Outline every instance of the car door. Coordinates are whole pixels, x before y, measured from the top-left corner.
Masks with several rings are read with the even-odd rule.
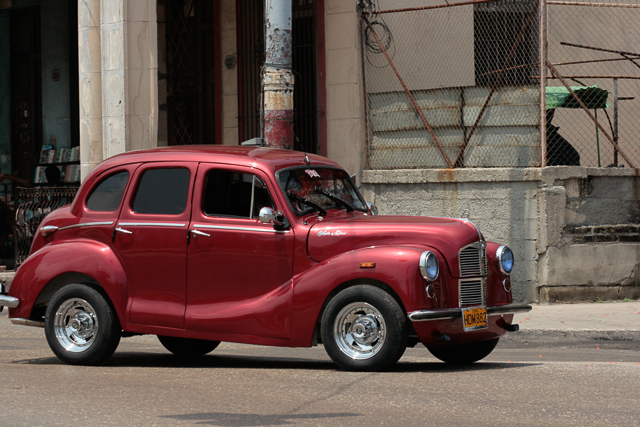
[[[192,189],[197,169],[197,162],[158,162],[144,164],[136,171],[115,229],[114,238],[114,247],[122,259],[126,272],[130,299],[129,310],[129,321],[134,324],[148,325],[183,329],[186,298],[186,269],[187,233],[191,210]]]
[[[293,233],[291,229],[275,230],[273,224],[262,224],[257,216],[262,207],[279,208],[274,204],[273,189],[266,175],[255,169],[208,164],[200,164],[194,197],[187,262],[187,308],[185,318],[185,328],[194,330],[278,338],[290,338],[291,329]]]

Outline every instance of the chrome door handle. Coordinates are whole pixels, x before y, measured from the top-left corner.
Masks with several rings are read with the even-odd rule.
[[[205,233],[198,230],[189,230],[193,233],[194,237],[198,235],[203,236],[210,237],[210,234]]]
[[[127,234],[132,234],[134,233],[130,231],[122,228],[121,227],[117,227],[116,226],[115,231],[121,232]]]

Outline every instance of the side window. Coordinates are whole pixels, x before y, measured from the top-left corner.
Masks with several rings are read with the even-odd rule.
[[[190,171],[185,168],[160,168],[146,170],[142,175],[133,203],[133,212],[140,214],[160,214],[177,215],[183,213],[186,209],[190,180]]]
[[[86,204],[87,209],[93,211],[112,212],[118,209],[120,205],[129,177],[129,171],[122,171],[110,176],[101,182],[92,192],[88,198]]]
[[[209,216],[227,216],[247,218],[257,218],[260,210],[264,207],[276,208],[264,182],[258,177],[254,175],[225,170],[212,170],[207,173],[204,190],[203,201],[203,212]]]

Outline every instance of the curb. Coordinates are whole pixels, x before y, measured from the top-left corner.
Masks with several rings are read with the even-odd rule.
[[[498,346],[505,348],[529,348],[540,347],[544,348],[548,347],[552,348],[556,347],[583,348],[600,348],[630,350],[640,350],[640,330],[521,330],[514,333],[510,333],[502,337]]]

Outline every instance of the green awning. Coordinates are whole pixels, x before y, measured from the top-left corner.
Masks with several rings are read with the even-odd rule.
[[[588,87],[580,86],[570,87],[582,101],[588,109],[603,109],[608,107],[607,101],[608,91],[604,89],[600,89],[596,85]],[[581,108],[566,87],[546,87],[546,109],[565,108]]]

